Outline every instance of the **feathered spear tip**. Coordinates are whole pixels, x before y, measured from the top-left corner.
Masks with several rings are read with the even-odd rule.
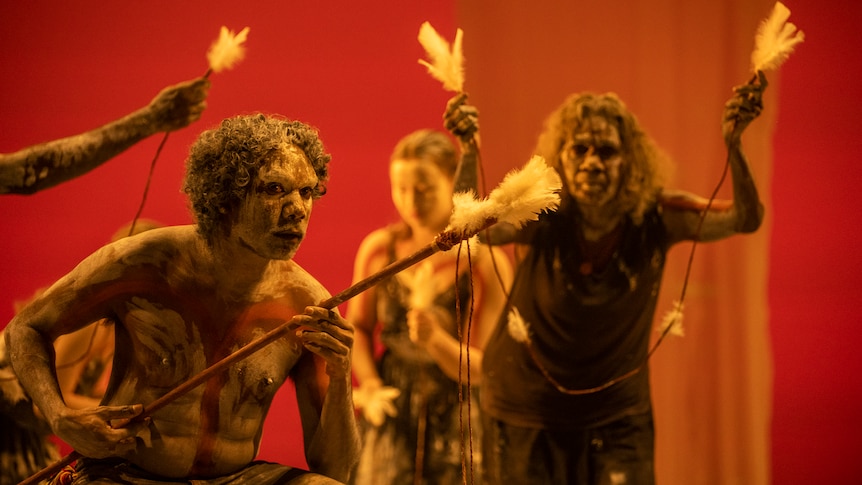
[[[440,36],[427,20],[421,25],[418,37],[420,43],[426,51],[430,62],[420,59],[419,63],[426,66],[430,75],[443,83],[444,89],[456,92],[462,92],[464,83],[462,41],[463,32],[460,28],[456,30],[456,34],[451,49],[448,42]]]
[[[682,325],[683,319],[683,304],[679,301],[674,301],[674,305],[672,309],[666,313],[659,328],[656,330],[663,334],[667,331],[671,334],[682,337],[684,334],[684,330]]]
[[[547,165],[541,156],[534,156],[521,170],[515,170],[506,175],[500,185],[491,192],[486,200],[476,200],[473,192],[459,192],[453,197],[454,209],[450,221],[450,228],[461,228],[467,233],[477,232],[490,220],[509,223],[519,227],[530,220],[536,220],[540,213],[559,208],[562,181],[556,171]]]
[[[787,22],[790,15],[790,10],[780,2],[776,3],[769,17],[761,22],[755,37],[755,48],[752,53],[751,60],[753,72],[773,70],[778,68],[789,56],[797,45],[805,39],[802,31],[798,31],[795,25]]]
[[[508,314],[507,329],[510,335],[516,342],[523,343],[529,343],[529,327],[527,323],[520,314],[517,308],[513,307]]]
[[[209,72],[213,72],[217,73],[226,69],[230,69],[238,62],[243,59],[245,52],[245,48],[242,44],[246,41],[249,30],[247,26],[236,35],[225,26],[221,26],[219,38],[211,45],[207,53],[207,58],[209,62]]]

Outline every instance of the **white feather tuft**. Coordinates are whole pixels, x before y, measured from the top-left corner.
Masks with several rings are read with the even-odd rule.
[[[529,335],[529,324],[523,319],[516,307],[512,307],[508,315],[507,329],[511,337],[516,341],[520,343],[529,343],[530,338]]]
[[[441,37],[433,27],[426,21],[421,25],[418,37],[420,43],[426,51],[429,61],[420,59],[419,63],[426,66],[432,77],[442,82],[445,89],[456,92],[462,92],[464,81],[462,45],[463,30],[457,29],[451,49],[448,41]]]
[[[769,17],[761,22],[755,37],[755,48],[751,56],[752,69],[755,73],[759,71],[767,71],[777,69],[789,56],[797,45],[805,39],[802,31],[798,31],[795,25],[787,22],[790,15],[790,10],[780,2],[776,3]]]
[[[249,30],[247,26],[236,35],[225,26],[221,26],[219,38],[213,43],[207,53],[210,69],[213,72],[217,73],[227,69],[231,69],[236,63],[243,59],[246,50],[242,44],[246,41]]]
[[[666,330],[671,334],[682,337],[684,334],[684,329],[682,324],[683,320],[683,304],[679,301],[674,301],[674,305],[672,309],[666,313],[659,328],[657,330],[663,334],[664,334]]]
[[[559,207],[562,182],[556,171],[547,165],[542,157],[534,156],[522,169],[509,172],[498,187],[493,190],[485,200],[476,200],[473,192],[458,192],[453,197],[454,208],[448,229],[452,230],[456,228],[468,234],[474,234],[486,226],[489,220],[508,223],[521,228],[528,220],[536,220],[541,212],[555,210]]]
[[[533,156],[522,170],[509,172],[498,187],[491,192],[489,198],[498,209],[497,219],[501,222],[507,222],[520,228],[528,220],[537,220],[539,213],[558,209],[560,202],[560,192],[562,188],[562,182],[557,172],[547,164],[542,156]]]

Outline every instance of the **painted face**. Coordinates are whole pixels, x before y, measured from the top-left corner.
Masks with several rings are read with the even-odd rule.
[[[390,176],[392,200],[402,219],[410,226],[428,228],[434,231],[442,230],[448,223],[453,206],[452,201],[454,181],[443,173],[433,162],[417,159],[396,159],[390,165]]]
[[[572,133],[571,138],[564,146],[561,155],[561,162],[565,177],[566,186],[569,192],[581,206],[601,207],[612,201],[618,194],[621,182],[620,170],[623,162],[620,137],[617,128],[602,116],[592,116],[580,129]]]
[[[232,227],[230,238],[263,258],[286,260],[294,256],[306,234],[313,201],[313,192],[318,183],[318,178],[304,153],[294,146],[288,146],[262,168],[247,197],[240,206],[238,215]]]

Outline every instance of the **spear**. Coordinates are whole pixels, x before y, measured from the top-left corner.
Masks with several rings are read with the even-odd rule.
[[[496,189],[485,200],[476,200],[472,194],[460,193],[453,197],[454,207],[450,225],[435,237],[433,241],[413,254],[395,262],[318,304],[322,308],[332,309],[370,288],[385,279],[416,264],[438,252],[450,250],[461,241],[476,235],[480,231],[498,222],[506,222],[519,227],[528,221],[537,219],[540,213],[555,210],[559,207],[562,183],[556,171],[547,165],[542,157],[534,156],[522,169],[510,172]],[[267,345],[287,335],[291,330],[290,320],[257,338],[200,372],[149,404],[133,421],[139,421],[172,402],[180,396],[197,387],[235,363],[246,358]],[[72,451],[67,456],[18,484],[31,485],[52,476],[81,456],[77,451]]]

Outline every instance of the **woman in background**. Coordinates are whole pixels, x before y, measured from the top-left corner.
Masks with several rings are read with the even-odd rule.
[[[473,241],[469,257],[466,250],[436,253],[425,261],[390,278],[351,300],[346,313],[356,329],[352,368],[359,387],[355,394],[355,404],[363,410],[363,452],[353,478],[355,484],[459,483],[463,474],[480,472],[478,405],[473,387],[479,384],[483,347],[505,302],[505,290],[512,278],[508,256],[498,248],[480,247]],[[404,137],[395,147],[390,164],[391,195],[401,221],[374,231],[364,239],[355,258],[354,281],[359,281],[430,243],[449,224],[458,158],[455,147],[445,133],[421,129]]]

